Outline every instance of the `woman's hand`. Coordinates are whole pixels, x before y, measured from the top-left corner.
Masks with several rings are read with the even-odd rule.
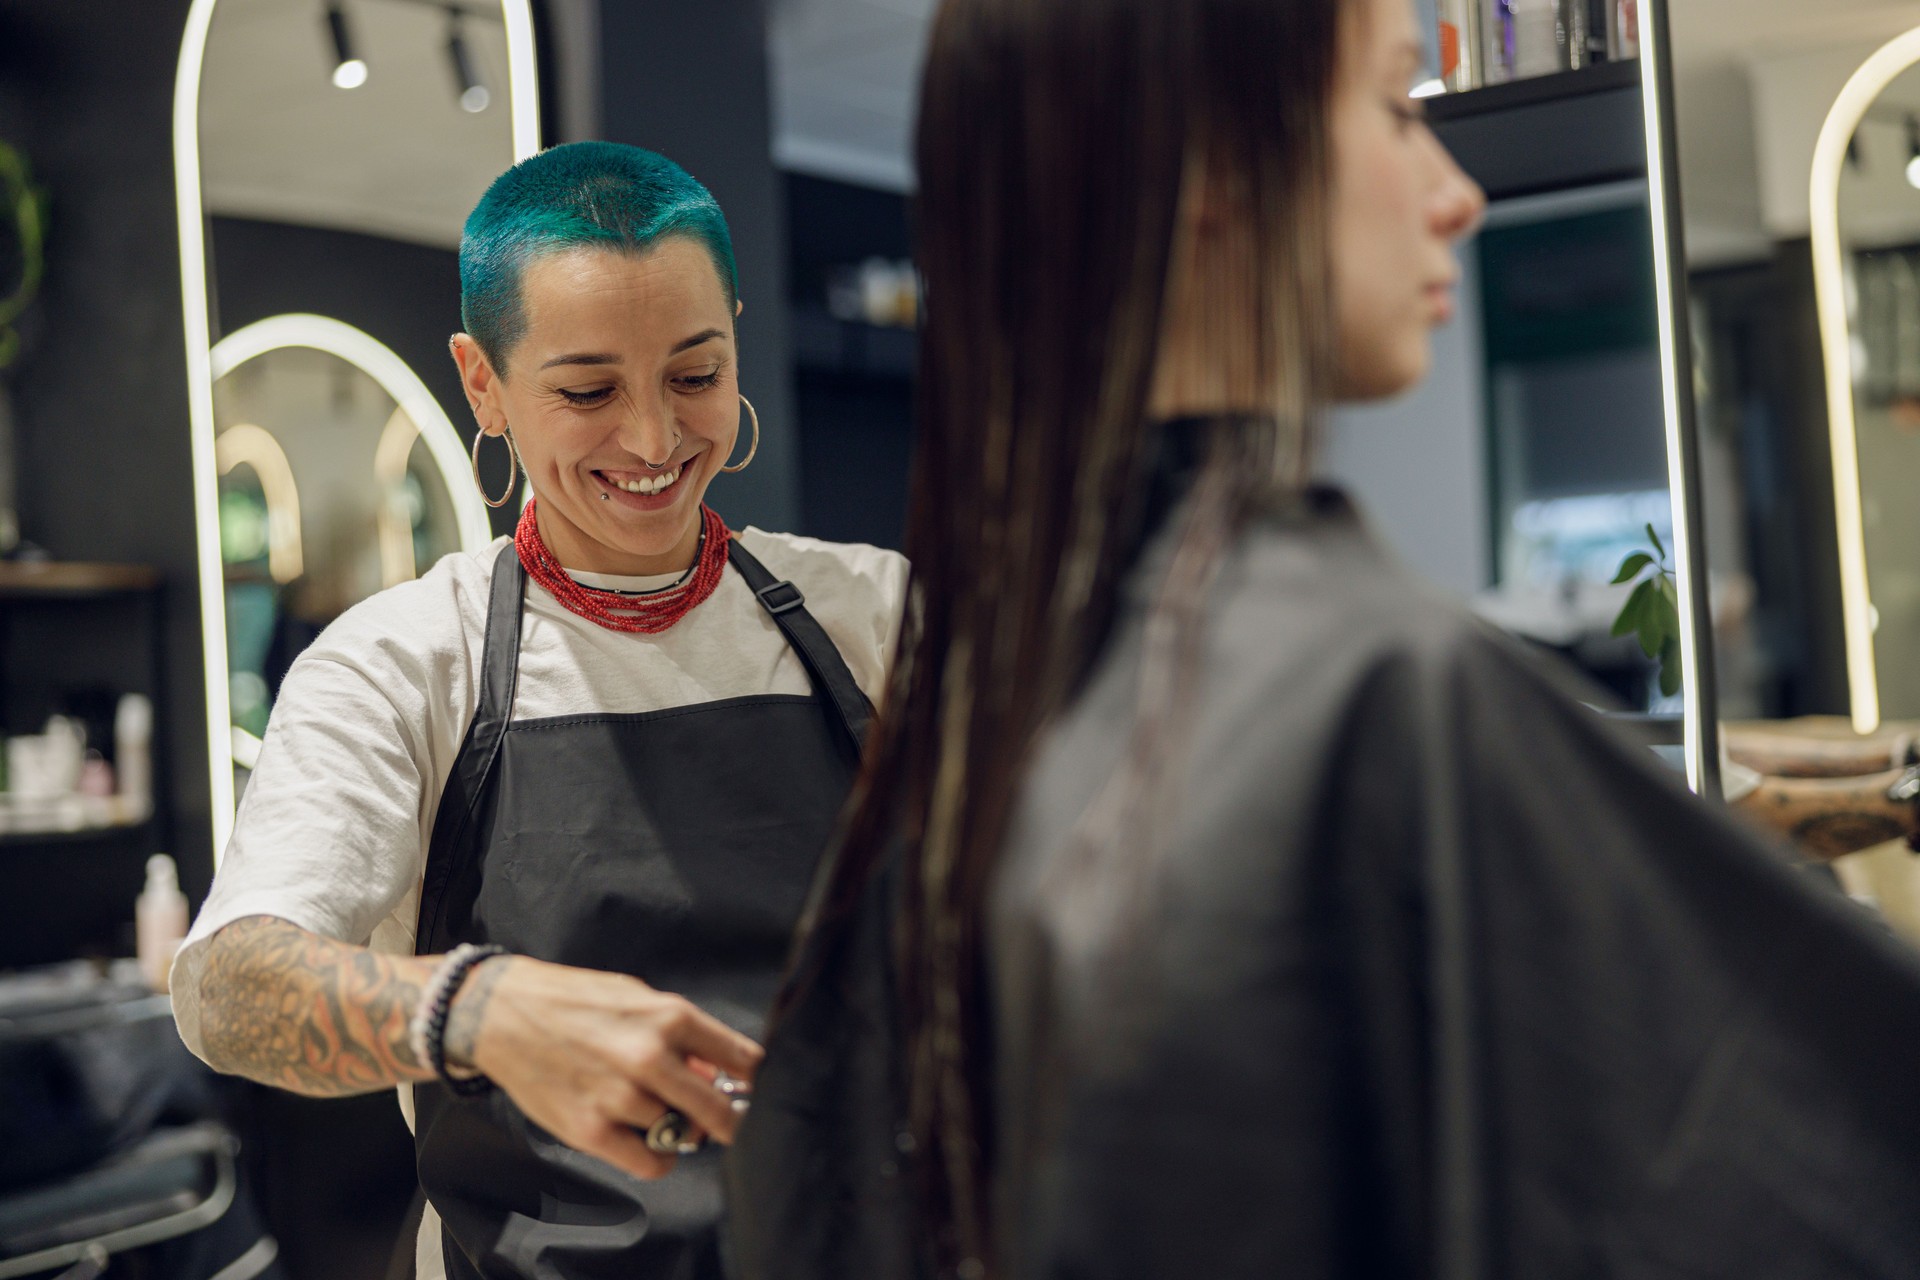
[[[483,962],[462,986],[450,1011],[445,1041],[449,1062],[486,1074],[536,1123],[565,1143],[643,1179],[663,1176],[675,1162],[647,1148],[643,1132],[669,1108],[682,1112],[697,1129],[722,1142],[731,1142],[738,1118],[729,1098],[712,1086],[713,1069],[750,1082],[763,1052],[755,1043],[678,996],[658,991],[635,979],[513,956]]]

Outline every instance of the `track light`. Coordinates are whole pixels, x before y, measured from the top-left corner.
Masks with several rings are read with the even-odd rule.
[[[326,19],[332,42],[336,60],[331,76],[332,85],[343,90],[355,89],[365,84],[369,75],[368,64],[356,55],[344,11],[337,1],[327,6]]]
[[[1906,125],[1909,149],[1909,158],[1905,173],[1908,181],[1915,189],[1920,189],[1920,115],[1909,115],[1906,120]]]
[[[471,114],[485,111],[490,103],[490,92],[476,73],[470,51],[464,36],[462,15],[459,10],[449,10],[449,31],[446,48],[458,90],[460,107]]]

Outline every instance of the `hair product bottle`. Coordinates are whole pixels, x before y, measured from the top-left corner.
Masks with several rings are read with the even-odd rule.
[[[1619,61],[1639,58],[1639,0],[1608,0],[1609,13],[1608,36],[1608,55],[1610,60]]]
[[[1590,0],[1558,0],[1559,16],[1558,40],[1561,52],[1562,69],[1574,70],[1582,68],[1596,60],[1591,52],[1590,29]]]
[[[1481,0],[1438,0],[1438,43],[1440,76],[1451,93],[1481,88]]]
[[[151,748],[154,712],[151,701],[143,694],[125,694],[117,705],[114,728],[116,773],[125,811],[123,821],[143,821],[153,810]]]
[[[1510,79],[1522,79],[1553,74],[1566,68],[1561,35],[1561,7],[1557,0],[1507,0],[1510,14]]]
[[[188,904],[178,884],[176,864],[167,854],[154,854],[147,862],[147,883],[135,903],[137,959],[142,975],[151,989],[159,993],[167,991],[170,965],[188,930]]]
[[[1611,0],[1586,0],[1587,65],[1610,61],[1610,41],[1609,36],[1612,6]]]
[[[1512,80],[1514,21],[1513,0],[1474,0],[1479,10],[1480,57],[1479,78],[1483,86],[1502,84]]]

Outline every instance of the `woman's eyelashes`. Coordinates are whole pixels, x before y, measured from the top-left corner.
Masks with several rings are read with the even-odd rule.
[[[676,385],[683,391],[694,392],[709,390],[719,383],[723,370],[717,366],[709,372],[703,374],[684,376],[674,380]]]
[[[583,389],[555,388],[556,394],[571,406],[582,408],[599,407],[614,398],[616,388],[610,386]],[[707,373],[678,376],[668,379],[673,388],[684,393],[695,393],[708,390],[719,384],[725,367],[717,366]]]

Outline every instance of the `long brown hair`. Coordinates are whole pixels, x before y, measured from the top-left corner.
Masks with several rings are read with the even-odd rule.
[[[897,663],[832,875],[810,927],[835,930],[890,851],[903,852],[905,913],[898,929],[899,1011],[928,1220],[946,1264],[991,1259],[988,1023],[981,962],[984,905],[1025,764],[1039,732],[1067,706],[1096,654],[1139,535],[1154,441],[1148,409],[1171,310],[1198,297],[1204,338],[1224,359],[1239,349],[1270,402],[1218,407],[1257,411],[1264,429],[1221,434],[1181,539],[1205,566],[1256,489],[1297,470],[1307,421],[1325,383],[1331,325],[1326,259],[1327,129],[1342,0],[945,0],[935,20],[918,121],[917,257],[928,297],[919,386],[919,434],[908,548],[914,580]],[[1234,228],[1209,257],[1192,234],[1195,185]],[[1179,641],[1165,648],[1169,663],[1194,647]]]

